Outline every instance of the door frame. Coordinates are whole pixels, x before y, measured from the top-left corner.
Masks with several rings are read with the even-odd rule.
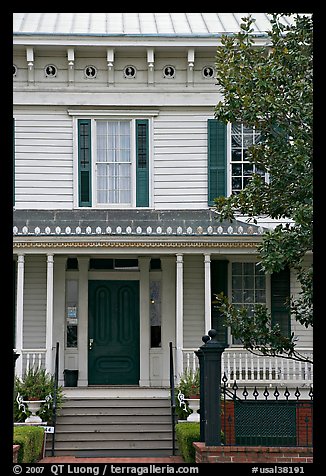
[[[138,258],[139,269],[132,271],[116,271],[88,270],[88,263],[89,257],[85,258],[86,263],[81,275],[81,266],[79,267],[80,287],[79,298],[80,320],[79,330],[80,334],[78,351],[79,373],[78,386],[83,387],[88,386],[88,345],[89,341],[88,334],[88,280],[124,280],[129,281],[134,280],[139,281],[140,321],[140,375],[139,386],[150,386],[150,333],[149,310],[149,267],[150,257],[144,256]]]
[[[132,308],[137,302],[138,308],[135,312],[134,316],[137,320],[135,332],[132,335],[132,339],[136,345],[132,350],[132,354],[135,359],[135,373],[137,374],[137,378],[131,383],[124,382],[118,383],[112,383],[112,385],[139,385],[140,369],[140,299],[139,280],[115,279],[106,280],[102,278],[103,279],[97,280],[93,279],[88,281],[88,289],[90,292],[91,283],[95,283],[93,290],[98,289],[98,286],[105,286],[111,292],[113,292],[114,300],[118,298],[120,288],[124,286],[124,284],[135,283],[138,285],[131,287],[135,293],[134,295],[135,299],[131,303]],[[92,328],[95,333],[96,321],[91,320],[91,311],[95,309],[89,307],[88,312],[88,331]],[[94,380],[94,376],[90,372],[89,364],[88,366],[88,380]],[[100,382],[93,384],[99,386],[104,385],[111,385],[110,383]],[[121,345],[112,343],[112,345],[117,345],[117,352],[119,357],[119,349]],[[91,352],[88,348],[88,364],[91,356]],[[121,357],[126,356],[126,351],[124,347]],[[100,351],[100,357],[103,349],[104,353],[103,356],[105,356],[105,350],[103,347]],[[117,321],[118,323],[120,315],[116,315]],[[91,303],[96,306],[96,299]],[[121,376],[121,371],[118,379],[119,380]],[[115,355],[111,353],[113,359]],[[109,287],[111,282],[113,286]],[[111,377],[115,378],[113,373]],[[113,320],[116,316],[112,316]],[[132,373],[134,379],[135,374]],[[92,298],[95,298],[94,293]],[[95,348],[96,346],[96,340],[95,342]],[[92,336],[95,337],[94,333]]]

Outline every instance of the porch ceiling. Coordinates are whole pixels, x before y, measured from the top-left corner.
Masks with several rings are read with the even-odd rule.
[[[132,237],[133,241],[137,237],[141,240],[145,237],[176,238],[209,237],[236,237],[238,242],[243,236],[247,242],[249,236],[260,235],[264,232],[263,227],[234,220],[220,222],[217,213],[212,210],[171,210],[167,211],[149,210],[92,210],[15,210],[13,214],[13,235],[19,237],[65,237],[86,238],[97,237]]]

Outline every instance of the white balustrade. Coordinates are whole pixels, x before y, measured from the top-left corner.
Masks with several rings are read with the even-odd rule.
[[[304,385],[309,386],[313,381],[313,365],[308,362],[297,361],[285,358],[259,355],[255,355],[243,349],[234,348],[230,348],[225,350],[222,356],[222,377],[225,373],[231,385],[235,379],[239,384],[246,385],[284,385],[299,386]],[[183,354],[184,370],[193,370],[199,367],[199,363],[194,351],[198,349],[183,348]],[[312,349],[297,349],[300,354],[312,360],[313,354]]]
[[[28,371],[30,369],[34,369],[38,368],[45,369],[46,367],[45,363],[46,355],[46,349],[23,349],[20,354],[19,359],[22,359],[22,365],[21,363],[22,372]],[[23,377],[19,373],[16,368],[16,373],[18,377]]]

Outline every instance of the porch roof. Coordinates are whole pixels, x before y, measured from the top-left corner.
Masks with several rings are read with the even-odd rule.
[[[179,237],[222,236],[245,236],[260,235],[266,230],[260,226],[236,220],[220,222],[217,213],[211,209],[203,210],[97,210],[15,210],[13,214],[13,236],[49,237],[72,236],[78,237],[105,236],[162,237]]]

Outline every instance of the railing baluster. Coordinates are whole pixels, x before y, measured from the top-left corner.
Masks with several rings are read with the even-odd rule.
[[[263,361],[263,379],[265,382],[266,378],[266,360],[264,356]]]
[[[250,380],[254,380],[255,376],[254,378],[254,361],[253,354],[251,354],[251,376]]]
[[[242,354],[240,351],[239,356],[239,365],[238,363],[239,369],[239,377],[238,377],[240,381],[243,379],[242,372]]]
[[[245,380],[248,380],[248,355],[246,352],[245,357]]]

